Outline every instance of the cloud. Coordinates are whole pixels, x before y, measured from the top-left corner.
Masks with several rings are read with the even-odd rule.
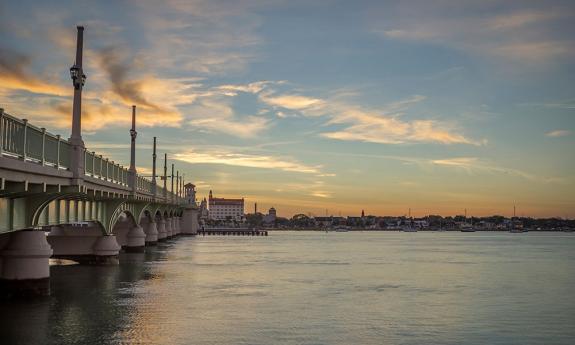
[[[242,138],[250,138],[254,137],[269,127],[270,123],[269,119],[258,116],[248,116],[241,118],[235,116],[234,111],[228,103],[230,101],[223,99],[217,95],[209,95],[200,99],[196,104],[189,108],[189,124],[198,128],[214,132],[219,132]]]
[[[240,92],[256,94],[262,91],[267,85],[272,83],[276,84],[279,82],[261,81],[257,81],[259,82],[254,82],[246,84],[232,85],[234,84],[222,85],[216,87],[217,90],[235,92]],[[234,95],[236,94],[231,94]]]
[[[240,72],[244,71],[249,63],[257,58],[256,49],[262,40],[257,32],[261,22],[260,18],[257,14],[257,9],[264,5],[255,2],[237,1],[223,3],[203,0],[182,1],[178,0],[172,0],[159,3],[152,1],[138,1],[134,3],[141,8],[139,12],[143,29],[143,37],[149,42],[150,46],[145,58],[155,65],[168,69],[173,69],[206,75],[221,75]]]
[[[545,135],[549,137],[561,137],[570,135],[572,132],[569,130],[556,130],[548,132]]]
[[[34,93],[61,96],[71,95],[73,87],[67,88],[45,82],[34,74],[31,68],[31,60],[28,56],[5,49],[0,49],[0,88],[11,90],[21,90]]]
[[[259,94],[259,100],[269,106],[285,108],[309,117],[324,117],[328,119],[325,125],[343,125],[347,127],[339,130],[320,133],[321,136],[332,139],[348,141],[359,141],[386,144],[397,144],[421,142],[432,142],[446,144],[467,144],[480,145],[484,142],[474,141],[459,133],[455,124],[433,120],[414,120],[410,121],[402,120],[400,116],[412,106],[425,100],[426,96],[416,95],[384,105],[376,110],[369,110],[355,104],[341,100],[339,94],[331,99],[324,99],[289,93],[283,94],[269,88]],[[281,118],[289,117],[284,113],[280,111],[276,115]]]
[[[441,159],[431,160],[431,164],[450,167],[461,168],[466,170],[470,172],[474,168],[479,167],[478,163],[478,159],[474,157],[461,157],[457,158]]]
[[[272,156],[268,155],[261,155],[247,154],[221,150],[215,151],[190,151],[174,154],[175,159],[194,164],[219,164],[244,167],[279,170],[283,171],[310,174],[317,174],[321,173],[319,166],[312,166],[304,164],[290,158]]]
[[[265,103],[272,106],[280,107],[292,110],[300,110],[307,109],[313,106],[318,106],[322,104],[322,100],[315,98],[308,97],[300,95],[289,94],[279,95],[273,95],[269,93],[259,95],[260,100]]]
[[[455,124],[436,120],[404,120],[399,116],[411,106],[426,99],[424,96],[417,95],[382,107],[382,110],[368,110],[352,104],[327,101],[327,109],[323,110],[331,117],[327,124],[346,125],[343,129],[330,132],[323,132],[322,136],[333,139],[349,141],[359,141],[386,144],[402,144],[407,143],[430,142],[445,144],[465,144],[480,145],[481,143],[470,139],[460,133]],[[394,112],[398,115],[386,115],[387,111]]]
[[[44,96],[45,97],[37,96],[32,98],[24,97],[20,100],[21,95],[12,94],[8,96],[13,99],[17,97],[18,101],[10,109],[17,109],[18,112],[12,115],[19,117],[25,117],[31,120],[33,125],[67,129],[71,127],[72,107],[72,99],[67,98]],[[131,121],[131,108],[122,103],[118,103],[105,98],[91,98],[85,97],[82,102],[82,124],[84,133],[96,131],[112,126],[129,128]],[[169,112],[160,114],[146,109],[137,108],[137,128],[155,126],[161,126],[170,127],[177,126],[181,118],[179,114]]]
[[[490,2],[478,3],[463,7],[455,6],[449,1],[442,4],[430,4],[423,2],[398,7],[398,13],[390,13],[389,20],[374,20],[373,25],[374,31],[389,39],[419,41],[447,46],[479,55],[485,55],[523,62],[536,63],[552,60],[558,58],[569,58],[575,55],[574,40],[566,31],[558,28],[573,20],[574,14],[570,8],[550,7],[514,9],[510,6],[500,6]]]
[[[131,80],[127,77],[131,69],[131,65],[121,59],[117,52],[121,50],[117,47],[109,47],[99,51],[99,57],[100,65],[106,73],[111,84],[111,90],[123,101],[128,105],[134,104],[158,111],[162,111],[161,107],[148,101],[145,97],[142,91],[144,80]]]
[[[309,195],[320,198],[330,198],[332,197],[331,193],[323,191],[314,191],[309,194]]]
[[[461,169],[469,173],[479,172],[496,173],[519,177],[531,181],[546,183],[565,183],[564,179],[561,178],[540,176],[520,170],[498,166],[482,160],[476,157],[457,157],[455,158],[439,159],[427,161],[429,164],[452,168]]]

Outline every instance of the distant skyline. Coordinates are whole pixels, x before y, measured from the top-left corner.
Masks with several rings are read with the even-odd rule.
[[[418,217],[429,214],[478,216],[498,214],[510,217],[516,204],[518,216],[575,218],[575,4],[571,1],[280,1],[64,1],[20,1],[0,2],[0,105],[6,112],[68,138],[71,128],[72,88],[68,70],[74,61],[76,25],[85,25],[84,64],[87,77],[83,101],[83,137],[87,148],[128,165],[131,104],[138,106],[137,166],[144,175],[151,172],[152,136],[158,136],[158,165],[162,167],[164,151],[186,180],[197,185],[199,200],[211,190],[220,197],[245,197],[247,212],[253,212],[254,201],[262,212],[273,206],[286,218],[298,213],[357,215],[405,215],[409,210]]]

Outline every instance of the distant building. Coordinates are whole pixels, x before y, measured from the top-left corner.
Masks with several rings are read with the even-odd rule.
[[[200,202],[199,211],[199,216],[200,220],[207,221],[209,218],[209,212],[207,202],[207,200],[204,196],[204,199]]]
[[[263,223],[270,224],[271,224],[275,223],[277,216],[275,208],[273,208],[273,207],[269,209],[268,214],[263,217]]]
[[[209,211],[209,218],[213,220],[235,220],[239,221],[243,220],[244,216],[244,198],[238,199],[214,198],[211,190],[210,189],[207,207]]]

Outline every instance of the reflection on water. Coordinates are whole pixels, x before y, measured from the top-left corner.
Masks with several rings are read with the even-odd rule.
[[[96,267],[73,265],[51,267],[52,297],[25,302],[0,302],[0,339],[2,344],[382,344],[575,344],[575,297],[572,290],[575,285],[575,234],[444,233],[304,233],[282,232],[266,237],[217,237],[185,238],[147,250],[146,254],[124,254],[118,267]]]

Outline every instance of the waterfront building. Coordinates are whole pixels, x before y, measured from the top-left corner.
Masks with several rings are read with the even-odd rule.
[[[209,219],[214,220],[231,220],[242,221],[244,218],[244,198],[238,199],[218,198],[214,198],[211,189],[209,195],[207,206],[209,211]]]

